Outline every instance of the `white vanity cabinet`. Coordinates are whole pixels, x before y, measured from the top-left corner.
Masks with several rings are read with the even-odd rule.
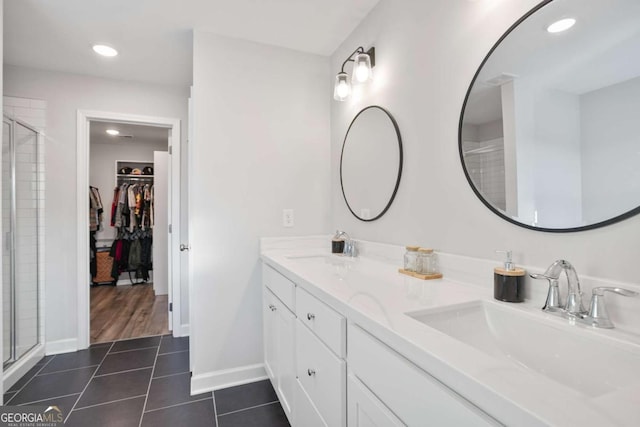
[[[502,425],[481,410],[380,341],[356,325],[350,324],[348,328],[349,369],[374,396],[370,396],[377,405],[385,404],[379,411],[383,414],[386,409],[398,418],[388,422],[378,418],[379,424],[363,424],[378,426],[394,426],[398,425],[419,426],[433,425],[442,426],[486,427]],[[349,423],[349,427],[362,425]],[[350,408],[354,405],[351,401]]]
[[[263,321],[264,355],[265,368],[277,394],[284,410],[291,423],[293,424],[293,411],[296,382],[295,363],[295,313],[279,298],[278,294],[282,295],[282,290],[287,288],[287,279],[282,276],[278,276],[264,275],[263,300]],[[276,282],[267,278],[277,279],[277,285],[272,287],[278,291],[277,295],[269,285]],[[289,282],[290,286],[294,287],[293,282]]]
[[[264,354],[265,368],[292,426],[297,427],[353,427],[450,426],[481,427],[502,425],[491,417],[359,326],[348,321],[346,317],[332,307],[265,264],[263,268],[264,296]]]
[[[346,351],[346,319],[330,307],[299,287],[269,266],[263,264],[263,298],[264,356],[265,368],[292,426],[309,427],[346,427],[346,363],[344,359]]]

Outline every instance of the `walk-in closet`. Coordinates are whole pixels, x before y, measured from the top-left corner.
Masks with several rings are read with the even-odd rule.
[[[97,121],[90,124],[90,181],[89,194],[90,274],[90,329],[91,343],[169,333],[168,258],[168,132],[166,128]]]

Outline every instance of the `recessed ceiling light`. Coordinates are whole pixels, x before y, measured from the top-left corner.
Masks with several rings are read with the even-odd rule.
[[[107,132],[106,133],[112,136],[115,136],[119,135],[120,132],[117,130],[113,129],[109,129],[105,131]]]
[[[549,33],[557,33],[565,31],[569,29],[575,25],[576,21],[574,18],[566,18],[557,21],[553,23],[546,28]]]
[[[118,51],[110,46],[97,44],[93,45],[92,49],[98,54],[107,57],[113,57],[117,55],[118,55]]]

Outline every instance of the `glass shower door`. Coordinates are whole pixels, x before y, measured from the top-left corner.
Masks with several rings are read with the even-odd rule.
[[[2,172],[3,256],[3,359],[5,367],[16,361],[39,343],[38,217],[39,213],[38,134],[31,129],[15,121],[6,118],[3,123],[2,160]]]
[[[3,303],[3,365],[8,364],[13,359],[12,342],[13,344],[12,321],[13,316],[11,267],[11,196],[12,192],[11,187],[11,154],[10,145],[12,127],[10,122],[3,120],[2,153],[2,244],[4,245],[2,253],[3,263],[2,273]]]
[[[38,200],[37,134],[33,131],[16,122],[14,129],[14,189],[14,251],[14,284],[15,358],[18,359],[36,345],[39,339],[38,310]]]

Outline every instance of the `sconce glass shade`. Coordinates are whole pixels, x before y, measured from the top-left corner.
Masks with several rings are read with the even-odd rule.
[[[351,85],[348,74],[344,72],[341,72],[336,75],[334,90],[334,99],[338,101],[344,101],[350,96],[351,92]]]
[[[364,83],[370,81],[372,77],[372,69],[370,56],[366,53],[359,53],[355,59],[354,67],[353,71],[354,79],[357,83]]]

